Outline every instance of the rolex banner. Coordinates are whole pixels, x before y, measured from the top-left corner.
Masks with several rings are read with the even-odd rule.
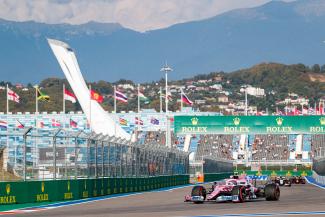
[[[325,133],[325,116],[175,116],[174,125],[175,133],[178,134],[321,134]]]

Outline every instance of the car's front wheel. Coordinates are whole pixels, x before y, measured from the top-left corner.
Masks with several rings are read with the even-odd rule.
[[[264,189],[265,195],[266,200],[269,201],[275,201],[279,200],[280,196],[280,190],[279,186],[273,183],[271,184],[267,184]]]
[[[236,203],[240,203],[244,202],[245,194],[245,187],[243,186],[234,186],[232,190],[232,201]]]

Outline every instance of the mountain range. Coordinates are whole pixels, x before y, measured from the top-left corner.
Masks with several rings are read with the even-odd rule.
[[[92,22],[80,25],[60,24],[47,24],[30,21],[26,22],[17,22],[0,19],[0,70],[1,80],[25,83],[36,83],[47,77],[63,77],[61,70],[45,39],[53,38],[65,41],[75,50],[82,72],[87,80],[93,81],[104,80],[113,82],[122,78],[139,82],[158,80],[164,76],[160,70],[166,60],[174,70],[170,75],[170,79],[178,79],[190,77],[196,74],[217,71],[232,71],[262,62],[279,62],[287,64],[300,63],[311,65],[315,63],[325,64],[325,5],[325,0],[299,0],[292,2],[272,1],[260,7],[235,10],[204,20],[179,24],[163,29],[141,33],[124,27],[116,23],[100,23]]]

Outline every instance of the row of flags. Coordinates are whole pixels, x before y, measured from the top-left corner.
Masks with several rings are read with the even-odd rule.
[[[59,120],[53,119],[52,118],[50,125],[50,126],[55,127],[62,127],[63,125]],[[69,127],[74,128],[78,128],[78,122],[70,118],[69,123]],[[18,120],[15,120],[15,128],[21,129],[25,128],[25,124],[24,124]],[[0,120],[0,129],[7,129],[8,127],[8,122],[3,120]],[[119,119],[119,124],[122,126],[128,126],[128,120],[125,119],[121,117]],[[159,119],[153,117],[150,119],[150,123],[154,125],[159,125],[160,123]],[[144,121],[140,118],[139,117],[135,117],[135,122],[133,122],[137,125],[144,125]],[[37,128],[44,128],[45,126],[45,125],[44,121],[36,121],[35,125],[36,125]]]
[[[7,99],[11,101],[13,101],[17,103],[20,103],[20,96],[15,92],[9,88],[7,88]],[[46,94],[41,91],[39,87],[35,87],[36,91],[36,96],[37,100],[42,101],[50,101],[50,97]],[[72,93],[66,89],[64,89],[64,99],[73,102],[71,103],[76,103],[76,96]]]
[[[62,127],[63,125],[59,120],[53,119],[52,118],[50,126],[51,125],[53,127]],[[69,127],[74,128],[78,128],[78,122],[70,118],[69,125]],[[25,125],[18,120],[17,119],[15,124],[15,128],[20,129],[26,128],[25,127]],[[1,120],[0,121],[0,129],[7,129],[8,127],[8,122]],[[45,126],[45,125],[44,121],[37,121],[36,123],[36,127],[39,128],[44,128]]]
[[[277,109],[277,111],[273,114],[278,115],[285,115],[289,116],[302,115],[324,115],[325,113],[325,106],[324,106],[321,104],[318,105],[320,106],[316,106],[316,103],[314,107],[306,107],[304,106],[300,109],[299,109],[296,107],[285,107],[283,111]]]
[[[119,120],[119,124],[122,126],[126,126],[128,125],[128,121],[125,119],[120,117]],[[140,118],[139,117],[135,117],[135,124],[138,125],[144,125],[144,121]],[[150,123],[154,125],[159,125],[160,121],[159,123],[159,120],[153,117],[150,119]]]
[[[36,93],[36,99],[40,101],[44,101],[46,102],[50,101],[50,96],[41,91],[39,87],[35,85]],[[20,96],[15,92],[9,88],[7,86],[7,100],[13,101],[17,103],[20,103]],[[76,103],[77,99],[75,95],[64,87],[63,90],[64,100],[71,101],[69,102]],[[128,98],[126,94],[119,90],[115,90],[114,96],[116,100],[126,103],[128,102]],[[103,103],[104,99],[104,98],[101,94],[94,91],[95,90],[90,90],[90,93],[91,99],[96,101],[99,103]],[[181,93],[181,100],[188,105],[193,105],[193,103],[186,95],[182,90]],[[141,102],[144,102],[145,104],[149,104],[149,99],[140,91],[138,91],[138,96]],[[167,99],[172,102],[172,97],[171,93],[168,93]],[[161,93],[161,97],[165,97],[165,95]]]

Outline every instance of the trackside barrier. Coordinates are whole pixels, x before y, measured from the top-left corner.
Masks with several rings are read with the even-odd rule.
[[[239,175],[244,174],[252,176],[310,176],[312,175],[312,171],[310,170],[300,170],[296,171],[288,170],[281,170],[283,171],[277,170],[272,170],[254,171],[243,171],[239,170],[241,171],[237,171]]]
[[[314,171],[313,172],[312,176],[318,184],[325,185],[325,176],[322,176],[318,174]]]
[[[205,182],[209,182],[221,180],[226,178],[230,178],[228,177],[234,173],[232,172],[229,172],[225,173],[205,173],[204,176],[204,180]]]
[[[80,199],[108,195],[113,194],[146,191],[160,188],[189,184],[189,175],[175,175],[173,176],[158,176],[152,177],[130,178],[108,178],[86,179],[62,180],[33,181],[5,182],[0,182],[0,205],[9,204],[33,203],[38,202],[49,202]]]

